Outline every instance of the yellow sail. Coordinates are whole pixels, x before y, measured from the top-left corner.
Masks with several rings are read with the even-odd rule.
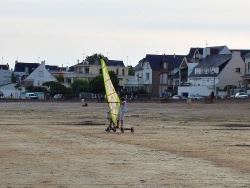
[[[112,121],[115,123],[117,122],[117,118],[119,113],[120,107],[120,100],[117,93],[116,92],[109,75],[107,67],[105,61],[102,59],[100,59],[101,63],[102,71],[104,82],[106,94],[106,96],[108,103],[111,114]]]

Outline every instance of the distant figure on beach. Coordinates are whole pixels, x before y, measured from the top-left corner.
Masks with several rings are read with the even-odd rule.
[[[81,101],[82,107],[87,106],[88,106],[88,105],[84,100],[83,98]]]
[[[214,99],[214,92],[212,90],[211,95],[211,99]]]

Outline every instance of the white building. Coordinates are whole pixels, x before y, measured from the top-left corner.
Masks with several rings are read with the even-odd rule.
[[[43,60],[40,65],[41,66],[39,66],[24,80],[26,85],[41,86],[43,86],[41,85],[45,82],[53,81],[56,81],[56,79],[45,67],[45,63]]]
[[[208,47],[203,50],[203,58],[199,62],[193,69],[191,73],[188,78],[188,82],[190,83],[190,86],[180,86],[178,89],[178,95],[186,95],[198,94],[208,96],[213,90],[216,95],[219,89],[224,91],[224,87],[228,85],[239,86],[243,84],[243,77],[245,73],[245,63],[242,58],[240,51],[231,51],[225,46],[221,46],[217,47]]]

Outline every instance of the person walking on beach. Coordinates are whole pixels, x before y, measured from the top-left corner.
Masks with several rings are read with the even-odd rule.
[[[116,128],[119,128],[119,124],[121,121],[121,128],[123,128],[123,126],[125,114],[127,110],[127,102],[126,102],[124,97],[121,98],[121,103],[120,110],[117,121],[117,125]]]

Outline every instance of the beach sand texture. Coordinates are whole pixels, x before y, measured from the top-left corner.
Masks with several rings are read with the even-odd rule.
[[[86,107],[81,107],[81,103],[73,102],[1,102],[0,107],[0,159],[1,163],[0,170],[0,187],[11,188],[21,187],[28,188],[58,187],[62,188],[79,187],[185,187],[250,187],[250,103],[209,104],[193,103],[189,105],[182,103],[128,103],[128,110],[125,120],[125,127],[134,127],[136,132],[104,132],[109,122],[104,118],[108,109],[106,103],[91,103]]]

